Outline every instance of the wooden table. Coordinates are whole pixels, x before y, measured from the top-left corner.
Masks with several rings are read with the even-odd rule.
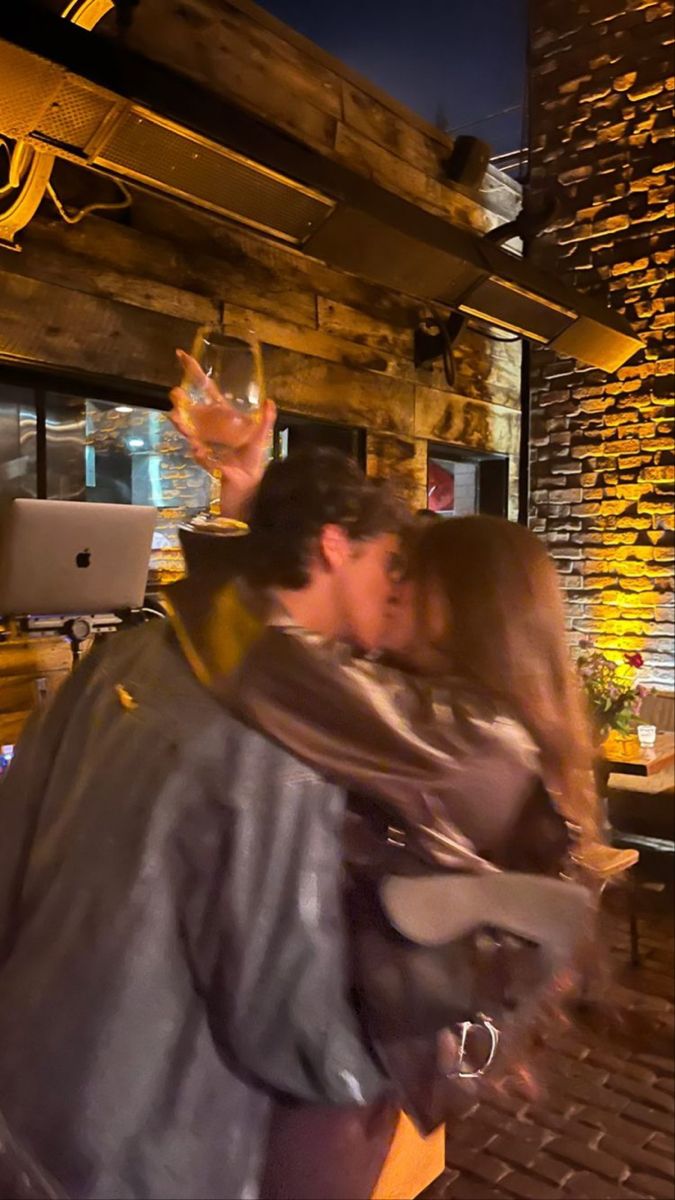
[[[16,743],[30,713],[35,706],[47,701],[67,678],[72,668],[72,656],[70,644],[66,638],[60,635],[20,636],[0,640],[0,745]]]
[[[616,772],[627,775],[644,776],[651,776],[675,763],[675,735],[671,732],[657,734],[654,747],[646,748],[640,745],[637,737],[622,738],[611,734],[603,745],[603,756],[605,769],[609,772]]]

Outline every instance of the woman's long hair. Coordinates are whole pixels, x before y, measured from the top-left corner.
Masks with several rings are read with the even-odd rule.
[[[578,826],[581,841],[597,838],[598,814],[592,779],[592,756],[587,715],[567,644],[564,603],[556,569],[542,542],[526,528],[498,517],[470,516],[432,524],[420,533],[411,568],[420,588],[423,618],[433,584],[447,604],[445,630],[438,648],[447,658],[451,671],[493,697],[501,709],[519,720],[538,746],[546,779],[559,796],[560,809],[567,820]]]

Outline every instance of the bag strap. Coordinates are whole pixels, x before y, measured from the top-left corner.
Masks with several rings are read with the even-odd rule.
[[[392,926],[407,939],[422,946],[440,946],[462,938],[481,926],[490,926],[540,945],[556,961],[568,959],[582,936],[593,910],[592,896],[584,886],[566,880],[515,872],[496,872],[487,874],[446,873],[413,877],[389,876],[382,881],[379,891],[382,907]]]

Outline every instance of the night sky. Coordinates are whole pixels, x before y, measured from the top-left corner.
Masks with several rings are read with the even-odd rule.
[[[440,112],[447,118],[448,129],[469,133],[489,141],[495,154],[519,148],[521,137],[521,110],[484,122],[482,117],[522,103],[525,68],[526,26],[526,0],[337,0],[259,0],[262,6],[433,123]]]

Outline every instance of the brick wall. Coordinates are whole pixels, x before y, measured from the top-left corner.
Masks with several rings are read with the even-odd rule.
[[[645,342],[645,350],[613,377],[537,351],[533,356],[532,403],[532,524],[549,542],[568,592],[573,641],[587,634],[612,657],[638,648],[646,659],[646,676],[673,687],[673,368],[674,160],[673,127],[675,4],[670,0],[537,0],[531,6],[531,187],[538,192],[553,183],[563,195],[564,210],[543,250],[577,287],[607,293],[612,306],[624,312]]]

